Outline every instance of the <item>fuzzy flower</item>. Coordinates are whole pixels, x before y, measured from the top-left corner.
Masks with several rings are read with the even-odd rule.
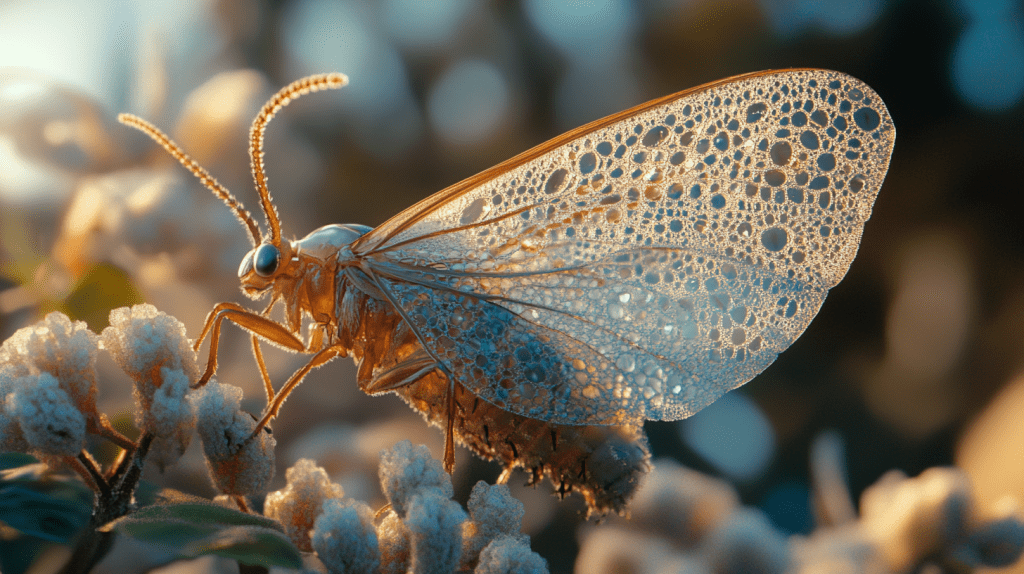
[[[926,556],[938,551],[964,534],[971,511],[970,483],[962,471],[952,468],[931,468],[912,480],[900,471],[890,471],[863,493],[861,501],[862,525],[870,538],[875,541],[890,568],[897,571],[908,570]]]
[[[520,537],[512,536],[500,536],[487,545],[480,554],[479,563],[473,572],[477,574],[548,574],[547,564],[542,557],[530,549],[529,543]]]
[[[467,518],[465,511],[455,502],[441,493],[441,489],[433,487],[422,490],[406,501],[406,512],[405,525],[409,532],[410,544],[410,571],[415,574],[442,574],[454,572],[460,561],[462,550],[462,526]]]
[[[274,474],[274,448],[276,441],[266,429],[250,440],[250,436],[256,427],[256,422],[250,414],[240,410],[243,392],[240,388],[211,381],[201,389],[188,395],[188,400],[195,405],[198,430],[213,483],[222,493],[236,495],[251,495],[265,492]]]
[[[183,371],[160,367],[162,384],[154,390],[150,407],[144,419],[148,430],[156,437],[150,449],[148,460],[156,464],[161,471],[176,462],[184,453],[191,441],[196,419],[195,408],[192,402],[186,400],[185,396],[189,392],[190,381]]]
[[[742,508],[731,514],[710,534],[705,542],[705,552],[714,572],[725,574],[752,572],[768,574],[782,574],[788,571],[791,561],[791,551],[788,539],[772,525],[766,516],[757,508]]]
[[[376,532],[373,522],[374,518],[373,511],[364,503],[348,499],[333,498],[324,502],[322,512],[314,524],[312,535],[312,545],[320,559],[331,573],[358,574],[375,574],[382,560]]]
[[[191,383],[198,379],[199,370],[195,354],[185,336],[185,328],[178,320],[159,311],[150,304],[114,309],[110,314],[110,326],[103,330],[101,340],[115,361],[133,380],[137,406],[136,421],[139,427],[155,436],[151,458],[161,469],[175,462],[188,447],[195,423],[195,411],[185,398]]]
[[[634,526],[671,539],[683,547],[694,547],[741,505],[739,497],[734,488],[726,482],[687,468],[670,459],[660,459],[631,504],[631,522]]]
[[[10,380],[36,376],[46,372],[55,379],[65,396],[84,417],[92,432],[100,427],[100,418],[96,403],[97,394],[95,365],[98,354],[98,337],[81,321],[73,322],[60,312],[52,312],[37,324],[20,329],[0,346],[0,378]],[[28,384],[28,380],[22,380],[17,387]],[[3,392],[8,393],[16,389],[12,388]]]
[[[407,505],[412,497],[425,489],[436,489],[443,498],[450,499],[454,492],[450,475],[445,472],[440,461],[432,458],[426,446],[421,445],[413,447],[410,441],[406,440],[396,444],[392,450],[382,452],[379,473],[383,493],[397,514],[404,519],[407,512]]]
[[[286,471],[286,488],[268,494],[264,503],[264,514],[268,517],[278,520],[285,526],[285,531],[299,549],[308,552],[313,550],[310,540],[310,532],[325,502],[332,499],[340,499],[345,495],[341,486],[331,481],[325,470],[309,459],[301,459]]]
[[[475,563],[482,549],[494,540],[501,536],[526,539],[525,535],[519,533],[525,511],[523,504],[512,496],[506,484],[490,485],[480,480],[472,489],[467,505],[470,518],[463,526],[463,544],[462,559],[464,568],[471,568]]]
[[[377,528],[377,534],[381,556],[381,565],[380,570],[381,574],[403,574],[407,572],[410,554],[409,534],[401,519],[393,510],[389,510]]]
[[[63,456],[76,456],[83,447],[86,429],[86,421],[85,417],[57,379],[47,371],[33,375],[28,375],[15,379],[17,390],[6,397],[5,409],[10,417],[17,420],[24,438],[30,448],[44,454]]]

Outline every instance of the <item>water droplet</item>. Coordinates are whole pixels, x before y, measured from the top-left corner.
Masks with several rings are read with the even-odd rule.
[[[878,127],[880,120],[880,116],[874,109],[867,107],[862,107],[853,114],[854,121],[861,130],[870,131]]]
[[[808,149],[813,150],[818,149],[820,145],[819,139],[817,134],[813,131],[807,130],[802,133],[800,137],[800,141],[803,146]]]
[[[777,187],[782,185],[785,183],[786,179],[785,173],[779,170],[771,170],[764,173],[764,182],[773,187]]]
[[[760,120],[767,112],[767,104],[760,102],[750,105],[747,109],[746,123],[754,123]]]
[[[590,174],[596,168],[597,162],[596,155],[592,152],[588,152],[582,156],[579,162],[579,167],[581,174],[586,175]]]
[[[668,129],[663,126],[656,126],[647,132],[642,140],[642,144],[647,147],[653,147],[657,146],[667,137],[669,133]]]
[[[788,241],[788,237],[785,230],[777,227],[772,227],[762,232],[761,239],[761,243],[768,251],[777,252],[783,249]]]
[[[460,221],[461,225],[467,225],[475,222],[483,217],[486,213],[490,211],[491,207],[484,198],[478,198],[469,204],[463,211]]]
[[[774,144],[771,149],[770,156],[773,162],[777,165],[783,166],[789,164],[792,153],[790,143],[783,141]]]
[[[729,137],[727,133],[722,132],[715,136],[713,140],[713,143],[716,148],[721,151],[726,151],[729,146]]]
[[[635,368],[635,358],[631,355],[621,355],[616,362],[617,367],[624,372],[629,373],[633,372]]]
[[[737,231],[740,236],[744,238],[749,238],[752,234],[752,227],[748,222],[743,222],[737,227]]]
[[[608,313],[610,317],[614,320],[621,320],[624,316],[624,310],[622,306],[616,303],[613,303],[608,306]]]
[[[552,173],[545,184],[544,191],[549,194],[560,192],[567,181],[566,180],[568,174],[568,170],[564,168],[559,168]]]

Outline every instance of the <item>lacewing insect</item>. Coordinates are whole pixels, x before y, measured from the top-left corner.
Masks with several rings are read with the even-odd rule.
[[[395,392],[446,433],[444,464],[451,471],[456,439],[484,458],[549,476],[560,492],[581,491],[593,511],[621,510],[649,466],[642,421],[684,419],[761,372],[802,333],[852,262],[888,166],[896,132],[882,99],[858,79],[833,71],[804,69],[748,73],[677,93],[580,127],[425,199],[374,229],[359,225],[327,225],[298,240],[284,240],[263,170],[263,137],[267,123],[286,103],[307,92],[344,86],[348,79],[341,74],[313,75],[285,87],[266,104],[254,122],[250,137],[252,168],[268,230],[265,234],[240,203],[158,129],[133,115],[120,120],[149,134],[225,202],[250,231],[253,247],[238,269],[243,292],[253,300],[270,294],[267,308],[259,313],[230,302],[216,305],[195,346],[211,336],[208,368],[198,384],[204,384],[215,372],[220,327],[226,319],[249,331],[270,401],[260,426],[276,415],[285,399],[310,370],[340,355],[357,361],[359,386],[369,394]],[[263,364],[258,337],[312,358],[275,393]],[[284,305],[284,321],[269,318],[276,303]],[[300,333],[303,316],[313,319],[305,341]]]

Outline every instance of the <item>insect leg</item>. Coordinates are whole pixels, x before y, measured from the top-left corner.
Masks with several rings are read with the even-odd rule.
[[[446,394],[447,404],[447,419],[444,458],[444,468],[447,473],[452,474],[454,470],[454,423],[456,411],[455,388],[454,379],[448,375],[448,389]]]
[[[256,436],[269,422],[272,418],[276,417],[282,405],[290,394],[311,370],[324,364],[339,356],[344,356],[344,351],[338,347],[328,347],[315,354],[305,366],[296,371],[275,395],[269,404],[263,416],[257,424],[251,436]]]
[[[217,365],[217,355],[221,324],[227,318],[242,328],[269,341],[296,352],[302,352],[306,350],[305,344],[294,334],[282,325],[266,317],[248,310],[235,303],[225,302],[217,304],[207,317],[202,333],[195,343],[193,348],[197,350],[208,333],[211,338],[210,349],[206,371],[194,387],[198,388],[206,384],[216,371]]]
[[[430,372],[437,368],[436,362],[424,351],[420,349],[402,361],[386,371],[375,374],[372,379],[363,389],[368,395],[374,395],[392,391],[415,382]]]
[[[251,341],[253,353],[258,365],[265,389],[268,404],[272,401],[275,393],[267,370],[259,343],[259,339],[254,333],[251,337]]]

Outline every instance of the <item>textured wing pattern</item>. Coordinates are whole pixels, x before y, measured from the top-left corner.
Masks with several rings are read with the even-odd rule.
[[[401,308],[427,350],[456,379],[481,398],[520,415],[567,424],[616,424],[643,419],[685,418],[760,372],[801,334],[819,309],[829,289],[842,279],[854,257],[889,162],[895,131],[884,104],[866,85],[848,76],[819,69],[754,74],[726,80],[659,100],[577,130],[425,200],[363,237],[354,247],[393,302]]]

